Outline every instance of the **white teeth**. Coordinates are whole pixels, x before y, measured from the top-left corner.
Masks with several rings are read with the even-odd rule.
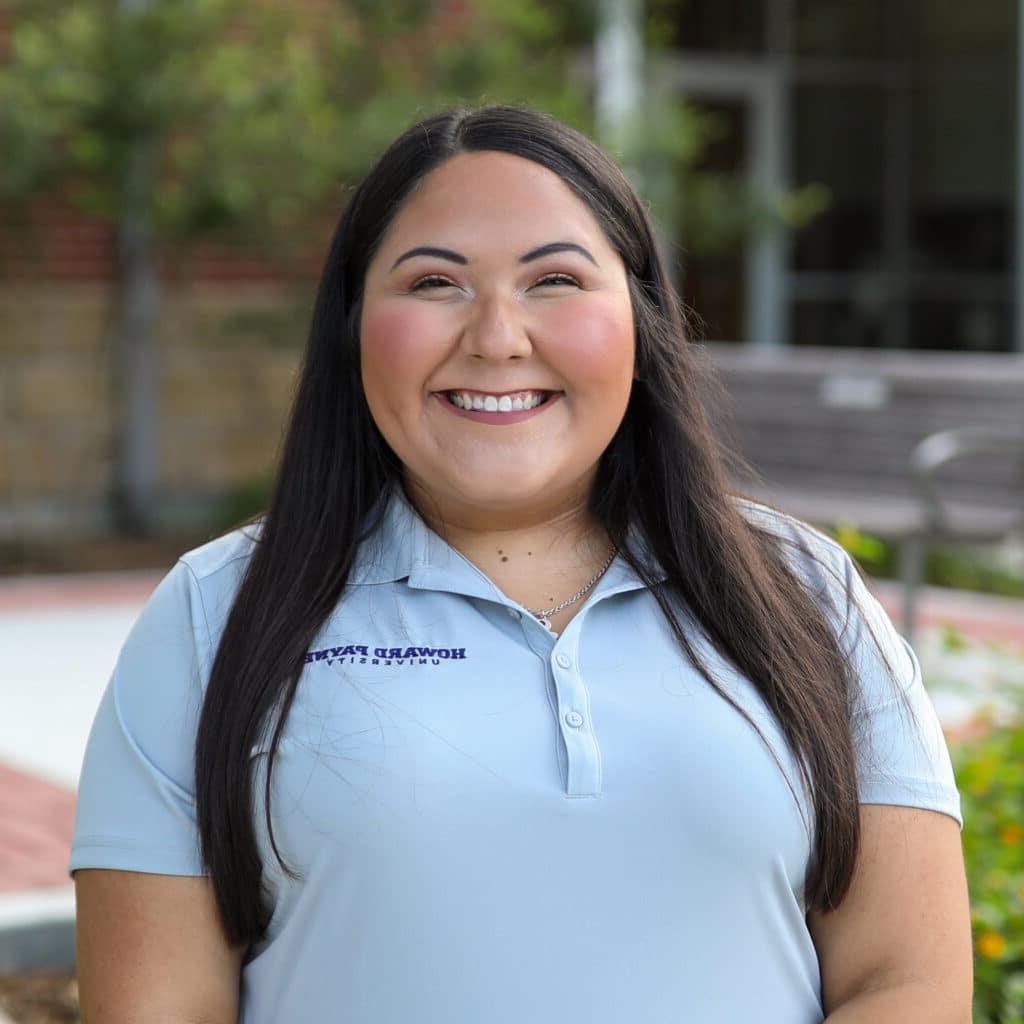
[[[507,394],[499,396],[453,392],[446,393],[449,400],[456,407],[468,410],[494,412],[505,412],[530,410],[543,403],[545,392],[522,392],[512,397]]]

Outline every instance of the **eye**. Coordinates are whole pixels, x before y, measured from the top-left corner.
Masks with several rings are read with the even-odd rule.
[[[570,275],[559,273],[551,273],[538,280],[535,286],[560,285],[564,285],[579,286],[579,281]]]
[[[455,283],[439,275],[427,275],[413,283],[409,290],[416,291],[446,287],[456,287]]]

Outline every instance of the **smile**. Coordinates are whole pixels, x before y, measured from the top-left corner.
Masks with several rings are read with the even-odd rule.
[[[542,404],[551,396],[552,392],[536,390],[497,394],[473,391],[452,391],[442,392],[452,405],[465,410],[506,413],[533,409]]]
[[[457,416],[480,423],[496,425],[511,425],[541,414],[564,395],[559,391],[528,390],[506,393],[491,393],[459,389],[450,391],[435,392],[434,395],[444,407]]]

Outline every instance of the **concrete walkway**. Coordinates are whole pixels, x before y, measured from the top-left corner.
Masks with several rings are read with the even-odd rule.
[[[65,872],[78,775],[92,718],[126,634],[161,573],[132,573],[75,577],[48,577],[0,580],[0,904],[0,933],[22,922],[66,922],[73,909],[71,886]],[[929,680],[929,660],[943,657],[942,628],[951,626],[976,643],[969,657],[987,657],[983,651],[999,649],[1024,654],[1024,602],[926,587],[921,599],[917,649]],[[985,692],[981,685],[966,694],[932,693],[936,707],[951,736],[968,721]],[[879,580],[872,587],[898,625],[899,587]],[[974,681],[984,678],[975,661],[959,674]],[[1005,664],[1016,673],[1024,662],[1008,659]],[[9,958],[0,942],[0,970]]]

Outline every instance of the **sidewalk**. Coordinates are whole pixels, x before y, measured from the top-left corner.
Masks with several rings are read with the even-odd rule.
[[[91,720],[126,634],[161,573],[128,573],[79,577],[53,577],[0,580],[0,892],[0,931],[13,920],[49,920],[72,912],[71,885],[65,873],[78,775]],[[938,649],[941,627],[952,626],[970,639],[1024,652],[1024,602],[925,587],[921,601],[916,646],[925,665],[925,653]],[[977,701],[932,696],[944,725],[953,731],[968,717]],[[871,587],[899,626],[899,585],[876,580]],[[0,947],[0,970],[5,955]]]
[[[105,575],[0,579],[0,879],[0,972],[39,966],[69,966],[73,961],[74,890],[65,872],[74,816],[74,795],[88,729],[124,637],[161,574],[148,572]]]

